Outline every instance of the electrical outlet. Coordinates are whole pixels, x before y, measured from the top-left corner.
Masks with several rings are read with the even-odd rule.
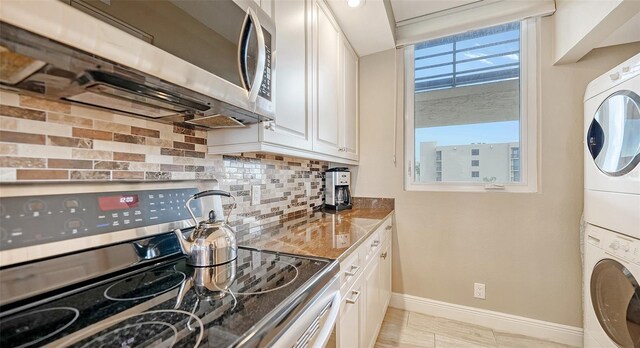
[[[252,206],[257,205],[259,205],[261,201],[261,186],[259,185],[252,185],[251,190],[251,204]]]
[[[311,184],[310,182],[306,182],[304,183],[305,191],[304,193],[306,197],[309,197],[311,194]]]
[[[486,293],[485,284],[483,283],[474,283],[474,297],[480,299],[486,299]]]

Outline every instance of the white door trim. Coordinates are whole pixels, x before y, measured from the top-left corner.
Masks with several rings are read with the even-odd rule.
[[[399,293],[392,293],[389,306],[405,310],[464,322],[487,327],[495,330],[524,335],[579,347],[583,345],[583,329],[581,328],[534,319],[493,311],[455,304]]]

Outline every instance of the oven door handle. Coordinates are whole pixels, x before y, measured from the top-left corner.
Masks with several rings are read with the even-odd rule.
[[[317,337],[313,344],[312,348],[323,348],[326,344],[329,339],[338,316],[341,302],[341,298],[340,291],[337,291],[333,298],[331,305],[331,309],[327,316],[327,320],[325,322],[323,327],[319,332]]]

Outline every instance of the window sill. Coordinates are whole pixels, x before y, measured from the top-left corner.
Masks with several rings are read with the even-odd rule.
[[[433,183],[431,184],[405,184],[405,191],[428,192],[458,192],[481,193],[538,193],[537,185],[533,184],[514,184],[494,185],[467,183]]]

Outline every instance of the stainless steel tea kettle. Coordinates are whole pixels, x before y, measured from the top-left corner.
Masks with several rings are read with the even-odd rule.
[[[236,207],[235,199],[229,192],[218,190],[207,190],[196,194],[190,197],[185,204],[196,226],[187,239],[179,228],[174,231],[178,238],[182,252],[187,256],[187,264],[196,267],[205,267],[223,264],[231,261],[237,259],[237,243],[235,233],[228,225],[228,219],[232,210]],[[208,196],[216,196],[214,195],[229,197],[233,199],[233,204],[227,216],[226,221],[216,216],[212,209],[209,213],[208,220],[198,222],[189,205],[193,200]]]

